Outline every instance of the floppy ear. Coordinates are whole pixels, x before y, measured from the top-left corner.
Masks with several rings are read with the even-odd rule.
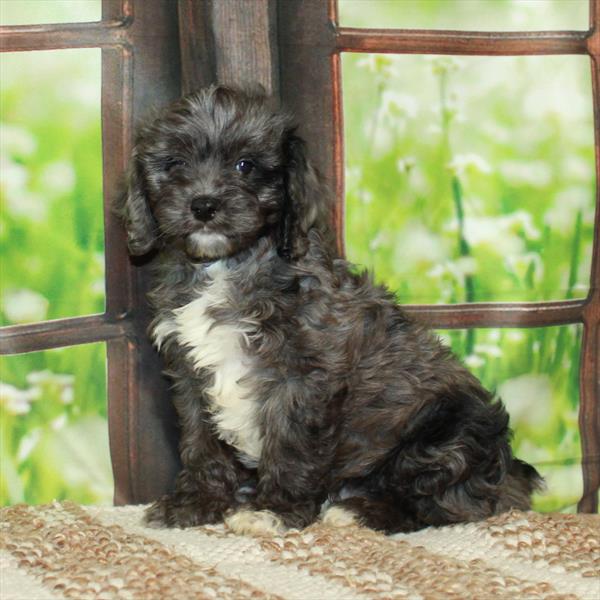
[[[307,236],[310,229],[315,227],[323,231],[327,230],[329,226],[329,204],[318,174],[306,159],[305,142],[292,131],[288,133],[284,148],[286,167],[284,171],[284,201],[282,218],[280,224],[279,255],[287,259],[297,258],[306,253],[308,245]]]
[[[156,223],[150,210],[141,167],[138,158],[134,152],[128,178],[128,187],[118,211],[124,221],[127,232],[127,240],[129,252],[133,255],[140,256],[146,254],[154,247],[157,240]]]

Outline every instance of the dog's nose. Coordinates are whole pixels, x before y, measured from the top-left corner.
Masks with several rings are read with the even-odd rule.
[[[205,196],[200,196],[193,199],[191,203],[191,211],[197,220],[205,222],[209,221],[213,219],[217,211],[218,202],[213,198]]]

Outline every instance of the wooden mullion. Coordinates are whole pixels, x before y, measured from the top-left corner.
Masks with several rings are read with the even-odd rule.
[[[170,399],[167,382],[162,375],[162,364],[147,335],[151,315],[146,299],[150,277],[150,265],[143,261],[130,262],[126,252],[124,227],[107,213],[106,224],[107,247],[112,254],[107,256],[107,310],[112,314],[126,314],[131,323],[129,337],[109,341],[108,347],[108,368],[109,432],[115,482],[115,504],[150,502],[168,490],[178,469],[176,426],[177,421]],[[103,133],[107,151],[116,151],[116,156],[105,156],[104,167],[105,189],[105,207],[108,212],[118,193],[123,193],[124,170],[132,149],[134,127],[161,106],[177,98],[181,94],[177,14],[173,0],[135,0],[128,32],[128,43],[113,51],[109,48],[104,50],[103,71],[105,93],[103,99]],[[118,273],[108,273],[109,268]]]
[[[129,335],[130,329],[130,322],[126,319],[111,320],[107,315],[90,315],[86,316],[47,321],[29,324],[4,327],[0,329],[0,355],[16,354],[82,344],[100,342]]]
[[[132,116],[133,56],[129,47],[107,48],[102,50],[102,131],[104,215],[106,313],[114,318],[133,311],[135,306],[134,273],[129,258],[122,224],[112,209],[115,199],[123,192],[124,175],[131,147],[132,131]]]
[[[138,388],[137,381],[138,373],[136,356],[139,336],[144,332],[135,308],[136,298],[136,279],[128,255],[123,227],[112,210],[112,205],[119,194],[123,193],[123,176],[131,148],[133,69],[133,56],[131,47],[103,48],[102,53],[102,125],[105,262],[106,312],[112,315],[126,314],[131,316],[131,337],[111,340],[107,343],[107,393],[109,440],[114,486],[113,502],[117,505],[125,504],[135,498],[136,490],[132,457],[137,424],[135,410]],[[112,8],[103,4],[103,16]]]
[[[403,309],[412,316],[426,323],[430,327],[443,329],[447,328],[502,327],[533,327],[554,326],[578,323],[583,322],[583,315],[588,301],[584,299],[549,302],[513,303],[471,303],[448,305],[403,305]]]
[[[384,29],[362,29],[346,27],[338,27],[335,31],[335,46],[338,51],[345,52],[468,55],[487,55],[491,56],[526,55],[580,54],[587,54],[590,35],[590,31],[492,32],[477,32],[442,30]]]
[[[583,479],[584,485],[583,495],[578,505],[579,512],[598,512],[598,507],[600,480],[600,0],[590,0],[590,17],[592,34],[588,45],[591,58],[595,137],[596,183],[596,209],[589,299],[584,314],[584,330],[581,353],[579,426],[581,434]]]
[[[107,21],[53,25],[32,25],[0,27],[0,51],[5,52],[28,51],[76,48],[101,47],[99,48],[120,46],[128,44],[128,27],[130,23],[130,17],[124,17]]]

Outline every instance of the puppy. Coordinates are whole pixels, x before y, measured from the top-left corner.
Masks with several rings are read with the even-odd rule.
[[[512,508],[529,509],[531,492],[542,485],[536,469],[512,456],[507,414],[502,404],[478,382],[434,335],[405,315],[390,292],[335,255],[329,220],[330,202],[288,115],[270,109],[265,95],[218,86],[187,96],[139,132],[132,158],[128,191],[120,208],[127,229],[129,249],[134,256],[156,252],[154,286],[149,298],[156,312],[150,334],[166,362],[181,426],[180,454],[183,466],[172,493],[158,500],[146,513],[150,524],[183,527],[227,521],[238,532],[306,527],[324,513],[324,519],[333,524],[356,522],[388,533],[481,519]]]

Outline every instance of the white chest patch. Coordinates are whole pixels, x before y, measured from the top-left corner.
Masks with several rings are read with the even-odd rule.
[[[262,441],[257,421],[258,405],[250,377],[252,361],[244,350],[244,341],[253,329],[249,324],[240,324],[219,323],[209,315],[208,308],[226,304],[228,291],[227,270],[219,260],[207,269],[211,279],[199,297],[188,304],[173,311],[172,316],[159,322],[154,328],[152,333],[155,343],[159,348],[167,336],[175,335],[179,344],[188,348],[188,357],[196,370],[207,369],[213,374],[213,384],[205,390],[212,404],[211,408],[219,437],[240,451],[240,457],[247,466],[256,466],[261,453]]]

